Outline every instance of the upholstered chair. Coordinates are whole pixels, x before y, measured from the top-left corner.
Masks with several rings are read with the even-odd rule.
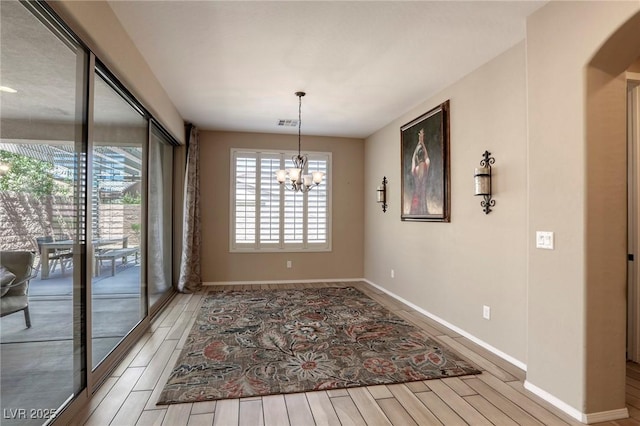
[[[27,251],[0,251],[0,317],[21,311],[24,311],[25,320],[27,329],[31,327],[31,322],[29,312],[28,288],[30,281],[34,276],[33,264],[35,256],[33,252]]]

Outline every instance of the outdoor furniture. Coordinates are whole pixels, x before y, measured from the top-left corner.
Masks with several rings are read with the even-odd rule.
[[[31,279],[35,277],[33,270],[33,265],[35,257],[34,253],[29,251],[0,251],[0,317],[21,311],[24,311],[25,321],[27,329],[31,327],[31,322],[29,312],[28,288]]]
[[[126,259],[130,256],[135,256],[135,261],[137,264],[139,259],[140,253],[140,249],[137,247],[127,247],[119,249],[111,250],[107,250],[101,253],[96,254],[96,265],[95,272],[96,278],[100,273],[100,269],[103,260],[111,260],[111,276],[114,276],[116,273],[116,259],[122,259],[122,263],[125,264],[129,261]]]
[[[72,240],[65,240],[63,241],[58,241],[42,242],[39,246],[41,253],[41,263],[40,278],[44,280],[48,279],[51,270],[51,266],[55,266],[55,262],[49,262],[55,258],[57,250],[67,249],[72,256],[72,249],[76,243]],[[101,247],[111,247],[120,246],[123,248],[128,248],[128,236],[116,238],[103,238],[94,240],[93,244],[96,250],[96,255],[101,254],[106,250]],[[97,262],[94,262],[94,271],[97,266]]]
[[[135,255],[135,263],[139,262],[139,247],[125,247],[127,248],[109,250],[99,253],[95,255],[97,263],[95,270],[95,276],[99,275],[103,260],[111,260],[111,276],[115,275],[116,266],[115,261],[116,259],[121,258],[122,260],[122,264],[126,264],[128,261],[128,256]]]
[[[42,267],[41,275],[41,279],[46,279],[51,271],[55,270],[56,265],[60,264],[62,274],[64,277],[66,265],[72,262],[73,254],[71,249],[73,248],[73,240],[54,241],[53,236],[46,236],[44,237],[37,237],[35,238],[40,256],[40,260],[38,267]]]

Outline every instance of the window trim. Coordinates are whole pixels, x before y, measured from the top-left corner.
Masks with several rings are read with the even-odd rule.
[[[290,243],[286,244],[282,241],[277,243],[262,243],[258,241],[260,230],[260,210],[256,205],[256,241],[252,243],[235,243],[236,224],[235,207],[235,173],[236,169],[235,160],[237,154],[249,154],[257,159],[257,167],[256,182],[259,182],[259,162],[262,154],[273,155],[273,154],[284,155],[285,159],[297,154],[297,152],[285,150],[230,148],[229,185],[229,253],[290,253],[313,252],[332,252],[332,246],[332,156],[332,152],[310,151],[305,152],[311,161],[317,156],[321,156],[327,159],[327,177],[322,184],[326,185],[327,197],[326,243],[321,244],[304,242],[300,243]],[[285,188],[281,188],[280,194],[281,205],[284,205]],[[307,209],[305,206],[304,213],[305,223],[307,218]],[[308,229],[305,227],[304,234],[306,239]],[[281,218],[284,218],[284,210],[281,210]],[[305,195],[305,205],[308,199]]]

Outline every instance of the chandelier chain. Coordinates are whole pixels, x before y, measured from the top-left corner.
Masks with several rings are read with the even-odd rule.
[[[301,101],[303,94],[299,92],[298,96],[299,98],[299,111],[298,130],[298,156],[300,156],[301,152]]]

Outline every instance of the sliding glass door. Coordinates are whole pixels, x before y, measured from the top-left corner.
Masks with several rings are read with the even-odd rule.
[[[172,293],[173,151],[174,140],[51,11],[45,3],[2,0],[0,6],[0,209],[0,305],[0,408],[2,425],[41,425],[80,395],[93,393],[126,351],[150,324],[150,317]]]
[[[0,5],[0,201],[0,264],[6,268],[2,273],[0,344],[1,375],[0,379],[1,425],[40,425],[55,414],[57,408],[86,388],[86,358],[84,286],[85,242],[85,211],[86,141],[84,137],[86,105],[88,54],[71,36],[51,25],[47,14],[30,3],[3,0]]]
[[[146,304],[142,272],[145,259],[142,241],[144,235],[145,223],[142,207],[146,200],[144,188],[145,155],[148,136],[148,121],[108,79],[99,72],[95,75],[94,94],[91,189],[92,219],[93,275],[91,281],[92,331],[92,367],[95,368],[146,315]]]

